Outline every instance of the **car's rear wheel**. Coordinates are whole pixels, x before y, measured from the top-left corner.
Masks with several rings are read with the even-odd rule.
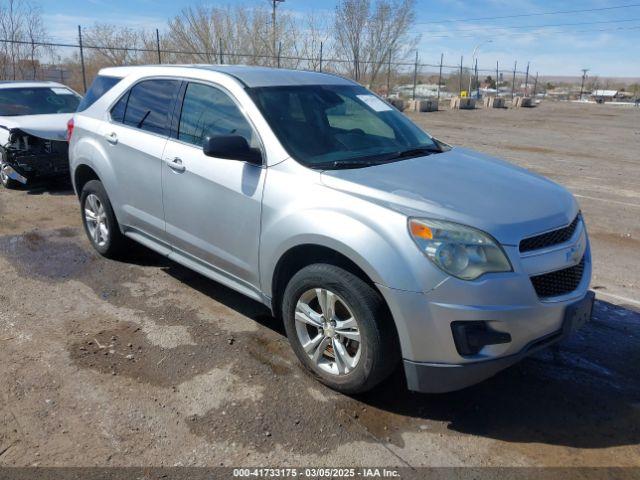
[[[82,190],[80,201],[81,205],[82,218],[85,231],[94,248],[102,255],[106,257],[113,258],[118,257],[122,252],[125,242],[125,237],[121,232],[110,202],[105,190],[101,182],[97,180],[93,180],[86,183]]]
[[[373,287],[357,276],[337,266],[325,264],[314,264],[300,270],[290,281],[285,290],[283,298],[283,317],[288,337],[294,351],[303,365],[324,384],[343,393],[360,393],[371,389],[385,379],[396,367],[399,357],[395,328],[381,296]]]

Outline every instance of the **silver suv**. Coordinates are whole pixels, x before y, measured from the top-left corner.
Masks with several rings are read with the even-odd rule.
[[[451,147],[425,133],[397,110],[355,82],[328,74],[238,66],[151,66],[102,69],[69,128],[71,170],[86,232],[96,250],[108,258],[116,256],[130,239],[270,307],[284,322],[290,343],[301,363],[322,382],[346,394],[367,391],[382,381],[402,362],[409,389],[426,392],[449,392],[479,382],[536,350],[556,342],[590,319],[593,302],[589,240],[577,203],[568,191],[547,179],[497,159],[467,149]]]

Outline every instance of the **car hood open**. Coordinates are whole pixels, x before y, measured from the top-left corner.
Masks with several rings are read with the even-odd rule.
[[[490,233],[501,243],[507,245],[517,245],[522,238],[571,223],[578,211],[577,202],[566,189],[539,175],[501,160],[464,148],[454,148],[449,151],[366,168],[323,171],[321,176],[323,184],[331,188],[343,191],[394,209],[410,216],[421,216],[444,219],[472,226]]]
[[[21,116],[0,117],[0,128],[10,131],[17,129],[30,135],[48,140],[61,141],[65,141],[67,124],[68,120],[72,118],[73,113],[65,113],[63,114],[31,115]]]

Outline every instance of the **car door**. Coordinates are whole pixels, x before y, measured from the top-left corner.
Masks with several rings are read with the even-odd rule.
[[[116,199],[120,222],[123,226],[156,239],[164,239],[165,231],[161,184],[162,157],[170,131],[171,114],[180,89],[181,81],[168,79],[148,79],[136,84],[120,98],[110,111],[111,121],[106,123],[102,132],[108,157],[115,176],[118,195]]]
[[[242,135],[252,147],[260,148],[261,144],[258,135],[233,98],[220,87],[191,81],[185,87],[175,131],[166,146],[162,171],[163,197],[167,237],[177,253],[210,269],[236,283],[255,290],[258,286],[258,246],[260,231],[261,201],[266,170],[263,166],[240,161],[204,156],[202,145],[204,137],[214,135]]]

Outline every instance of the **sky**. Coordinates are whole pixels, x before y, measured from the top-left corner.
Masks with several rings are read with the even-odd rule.
[[[444,53],[445,64],[457,64],[463,55],[469,63],[475,49],[480,68],[495,68],[496,61],[510,69],[516,60],[521,70],[530,62],[532,75],[539,71],[541,76],[557,75],[578,76],[583,68],[591,69],[589,74],[604,77],[640,77],[640,1],[622,0],[586,0],[582,1],[550,0],[417,0],[417,21],[411,32],[421,37],[418,46],[420,62],[437,64]],[[77,33],[77,25],[90,26],[97,22],[164,30],[167,28],[167,20],[175,16],[182,8],[200,3],[223,6],[237,3],[250,6],[270,5],[268,0],[39,0],[51,39],[63,41],[75,41]],[[302,16],[312,12],[331,15],[337,0],[287,0],[277,8]],[[569,11],[573,13],[548,13]]]

